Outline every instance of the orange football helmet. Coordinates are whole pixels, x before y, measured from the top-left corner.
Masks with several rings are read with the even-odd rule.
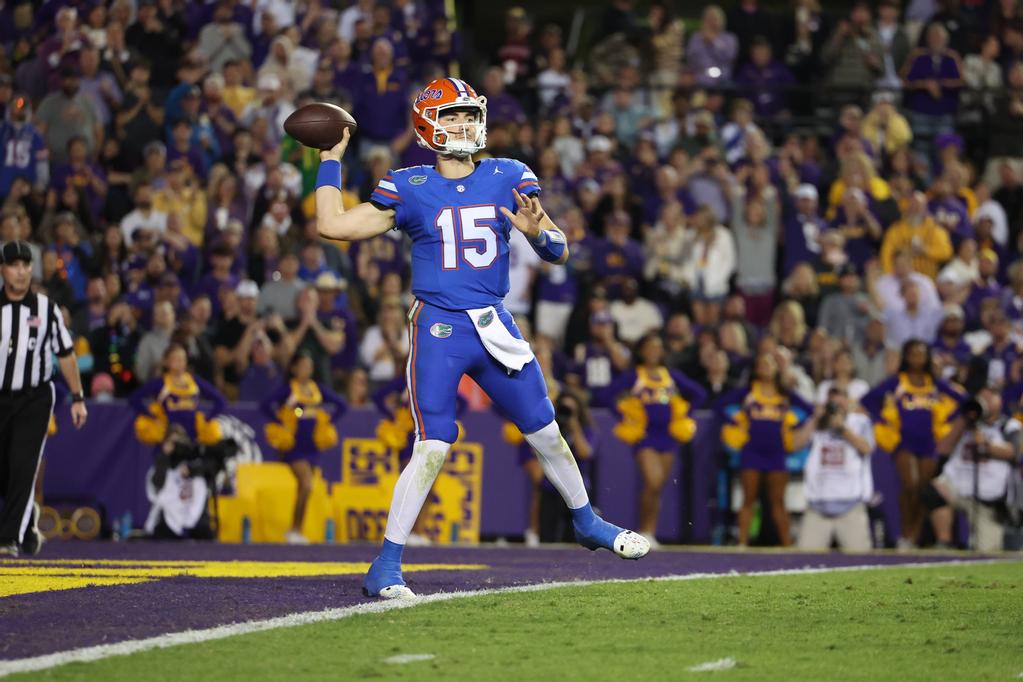
[[[461,156],[471,155],[486,147],[486,97],[479,95],[468,83],[456,78],[443,78],[430,81],[418,95],[413,104],[413,126],[420,145],[440,153]],[[439,124],[440,118],[445,110],[469,108],[478,111],[474,125],[476,131],[471,131],[470,124],[457,124],[466,130],[463,139],[455,139],[450,133],[455,126],[444,127]]]

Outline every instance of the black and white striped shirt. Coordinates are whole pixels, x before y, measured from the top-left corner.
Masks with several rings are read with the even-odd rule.
[[[41,386],[52,379],[54,371],[54,354],[63,357],[73,352],[73,340],[65,324],[59,307],[47,296],[30,292],[21,301],[10,301],[4,289],[0,288],[0,392],[18,391]]]

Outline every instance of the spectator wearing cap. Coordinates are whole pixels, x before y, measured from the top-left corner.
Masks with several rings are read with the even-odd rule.
[[[826,223],[819,213],[819,196],[817,188],[813,184],[801,183],[788,198],[784,206],[783,272],[787,275],[800,262],[814,262],[821,251],[820,239],[826,227]]]
[[[266,125],[266,129],[261,138],[257,140],[259,148],[267,145],[275,146],[280,143],[283,133],[283,123],[296,108],[290,100],[279,76],[275,73],[263,73],[257,80],[257,95],[247,105],[240,118],[243,124],[253,129],[254,135],[257,122],[263,121]]]
[[[935,136],[952,128],[954,116],[958,108],[959,90],[963,87],[962,70],[958,55],[948,48],[949,34],[943,25],[933,23],[926,30],[926,47],[913,51],[903,68],[904,87],[907,91],[906,105],[916,140],[920,143],[930,143]],[[926,151],[926,147],[920,146],[921,150]]]
[[[890,226],[885,234],[880,253],[882,266],[886,272],[893,272],[893,256],[898,251],[907,250],[911,253],[913,269],[933,279],[937,275],[939,267],[951,258],[953,253],[952,244],[947,231],[937,223],[928,211],[925,195],[916,191],[910,198],[901,220]]]
[[[233,8],[229,2],[223,2],[217,5],[213,15],[213,22],[206,25],[199,33],[198,51],[208,60],[210,68],[216,72],[220,72],[226,62],[233,60],[240,61],[246,61],[252,55],[252,47],[246,36],[244,27],[234,21]]]
[[[317,292],[318,302],[317,317],[325,329],[338,329],[343,335],[340,349],[330,355],[329,363],[334,381],[340,384],[351,370],[358,365],[361,339],[357,320],[350,307],[346,293],[348,285],[344,279],[331,272],[326,272],[319,275],[313,285]],[[399,277],[396,286],[389,286],[389,279],[385,278],[381,291],[381,300],[392,300],[401,295],[402,285]]]
[[[960,381],[959,373],[969,365],[972,354],[970,347],[966,342],[963,335],[966,327],[963,307],[955,303],[946,303],[942,308],[942,320],[938,328],[937,336],[931,348],[937,373],[941,378],[952,381]]]
[[[591,177],[602,186],[609,178],[624,172],[622,166],[613,157],[614,144],[608,136],[598,134],[591,137],[587,142],[586,148],[587,152],[587,165],[591,173]]]
[[[175,214],[180,222],[181,231],[194,246],[201,247],[204,242],[204,231],[207,220],[207,200],[205,190],[197,183],[187,159],[179,157],[170,162],[166,185],[153,194],[153,209],[169,214]]]
[[[6,197],[10,192],[14,179],[18,177],[24,177],[34,189],[39,190],[46,186],[49,179],[49,154],[44,139],[31,120],[31,106],[27,95],[20,93],[11,99],[6,116],[0,123],[0,149],[6,150],[13,148],[22,150],[15,154],[3,153],[0,157],[0,196]],[[38,265],[37,259],[33,264]]]
[[[184,48],[184,42],[178,28],[179,24],[168,17],[162,16],[154,0],[139,0],[134,22],[125,31],[125,41],[129,47],[144,57],[153,67],[152,81],[155,87],[164,90],[171,88],[175,82],[176,71]]]
[[[615,332],[614,318],[606,309],[602,308],[591,312],[589,319],[589,341],[575,345],[573,355],[574,361],[571,373],[575,375],[579,384],[588,392],[591,406],[598,407],[610,407],[615,397],[611,392],[615,380],[631,367],[631,357],[627,346],[618,339]]]
[[[605,238],[596,240],[593,250],[592,270],[603,282],[607,288],[608,296],[613,299],[619,296],[622,283],[629,278],[641,278],[643,273],[644,259],[641,245],[631,238],[632,222],[628,214],[623,211],[613,211],[606,219]]]
[[[89,156],[95,156],[103,137],[102,123],[93,103],[81,89],[81,82],[77,67],[67,67],[61,70],[61,86],[59,90],[52,92],[43,99],[35,115],[35,119],[44,137],[52,159],[56,163],[64,163],[67,159],[68,142],[75,137],[81,137],[85,142]]]
[[[730,83],[732,79],[732,72],[739,50],[738,40],[734,34],[726,31],[726,15],[718,5],[710,5],[703,10],[700,29],[690,37],[686,50],[686,62],[692,73],[696,83],[702,86],[717,86]]]
[[[135,358],[134,372],[139,381],[143,383],[156,376],[161,367],[162,358],[171,342],[171,338],[175,328],[176,318],[175,307],[170,303],[165,301],[154,305],[152,328],[141,336]]]
[[[897,97],[896,93],[890,90],[877,91],[872,98],[873,105],[862,122],[862,135],[874,150],[888,157],[897,150],[910,144],[913,138],[913,132],[907,120],[898,110],[895,105]]]
[[[264,320],[257,313],[258,307],[259,287],[252,280],[241,280],[234,289],[224,296],[224,321],[219,327],[212,342],[216,367],[222,379],[226,393],[237,393],[237,387],[250,361],[252,345],[260,333],[265,333],[276,343],[283,339],[283,324],[279,317],[272,316]]]
[[[750,46],[750,60],[739,68],[735,78],[737,87],[752,101],[757,116],[770,118],[784,114],[788,111],[788,98],[786,90],[795,83],[794,77],[786,65],[774,57],[770,41],[763,35],[757,35]]]

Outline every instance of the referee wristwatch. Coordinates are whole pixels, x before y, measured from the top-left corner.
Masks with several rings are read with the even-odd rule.
[[[85,398],[84,391],[80,391],[71,394],[71,402],[73,403],[84,402]]]

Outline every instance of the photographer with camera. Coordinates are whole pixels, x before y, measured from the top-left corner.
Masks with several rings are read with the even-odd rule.
[[[237,446],[233,440],[223,440],[213,446],[203,446],[192,440],[183,425],[172,423],[167,427],[165,438],[156,452],[153,466],[147,474],[147,496],[153,505],[144,527],[152,538],[162,540],[192,539],[197,540],[213,540],[215,535],[208,510],[208,498],[215,490],[217,475],[224,470],[226,460],[236,454]]]
[[[951,424],[951,430],[938,442],[939,453],[950,455],[941,473],[923,493],[923,502],[928,508],[938,547],[949,547],[952,543],[954,511],[964,511],[970,522],[970,545],[980,552],[1000,551],[1003,545],[1005,503],[1015,450],[1010,441],[1020,429],[1020,423],[1014,420],[1007,423],[1002,413],[1002,398],[998,392],[988,387],[979,390],[975,399],[963,402],[959,415]]]
[[[866,503],[874,493],[870,456],[875,447],[872,422],[867,415],[849,410],[847,394],[839,389],[830,389],[826,403],[818,407],[813,417],[793,433],[793,448],[798,450],[810,444],[810,453],[806,462],[804,474],[808,508],[804,516],[798,543],[800,549],[821,551],[830,549],[833,538],[843,551],[864,552],[872,549]]]

